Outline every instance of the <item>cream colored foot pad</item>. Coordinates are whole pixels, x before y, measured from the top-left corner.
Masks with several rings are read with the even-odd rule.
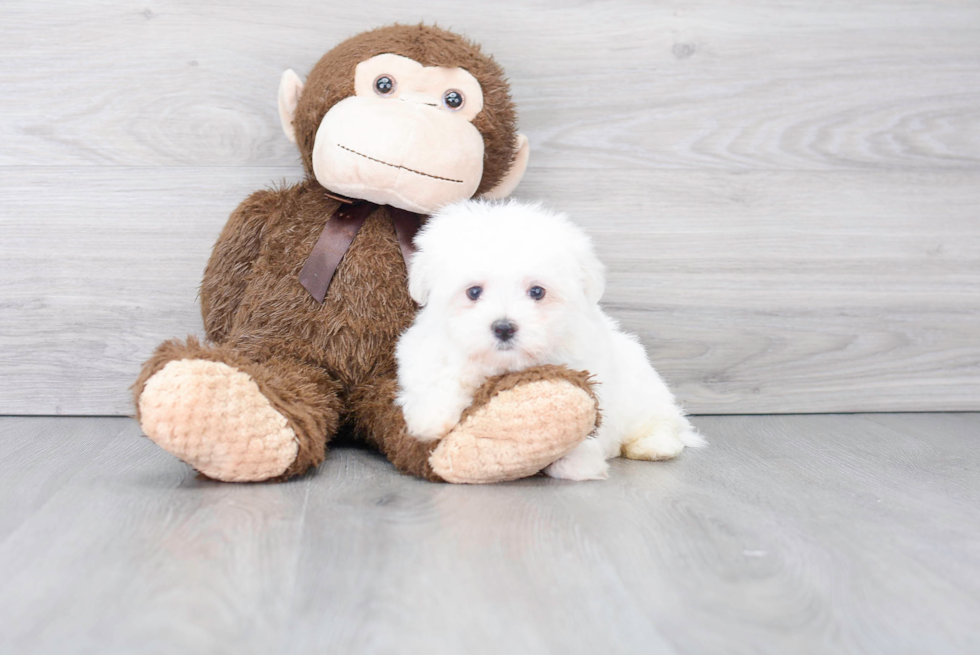
[[[595,401],[586,391],[566,381],[541,380],[524,384],[499,393],[492,400],[469,416],[442,441],[429,458],[434,471],[448,482],[461,483],[489,483],[517,479],[534,474],[572,450],[593,427],[596,419]]]
[[[224,363],[204,360],[185,359],[170,362],[148,380],[139,400],[142,429],[155,443],[211,478],[226,481],[259,481],[281,475],[297,456],[298,442],[285,417],[275,410],[250,376]]]

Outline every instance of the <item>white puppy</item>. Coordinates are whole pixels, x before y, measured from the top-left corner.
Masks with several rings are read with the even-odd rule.
[[[608,471],[607,459],[621,455],[634,459],[658,460],[675,457],[685,447],[704,443],[680,410],[667,386],[651,366],[637,338],[619,331],[617,323],[597,305],[604,289],[604,271],[586,234],[562,215],[548,212],[536,205],[469,201],[448,206],[432,217],[414,240],[418,250],[410,263],[409,292],[422,307],[413,325],[402,335],[396,351],[400,389],[399,399],[410,434],[421,440],[439,440],[454,427],[476,391],[488,377],[541,364],[562,364],[594,374],[602,422],[595,434],[544,471],[553,477],[577,480],[606,478]]]

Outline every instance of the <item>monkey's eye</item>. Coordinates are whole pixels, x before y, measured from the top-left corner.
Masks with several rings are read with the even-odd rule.
[[[529,289],[528,292],[529,297],[536,301],[538,301],[544,298],[546,294],[545,289],[539,286],[534,286]]]
[[[475,301],[479,298],[483,290],[481,286],[474,286],[466,289],[466,295],[470,300]]]
[[[444,94],[443,101],[446,107],[453,111],[458,110],[464,105],[464,97],[461,92],[454,90],[449,90]]]
[[[374,82],[374,86],[376,93],[383,96],[387,96],[392,94],[395,88],[396,83],[394,78],[386,74],[384,74],[377,77]]]

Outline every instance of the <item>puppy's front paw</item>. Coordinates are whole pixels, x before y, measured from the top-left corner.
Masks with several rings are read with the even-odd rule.
[[[435,394],[424,396],[404,394],[398,399],[398,403],[401,407],[407,430],[410,435],[421,441],[432,441],[441,439],[457,425],[461,416],[460,401],[454,398],[448,399],[440,397]]]
[[[454,419],[444,415],[410,412],[403,408],[403,412],[406,423],[406,427],[410,435],[421,441],[432,441],[442,439],[458,423],[458,416]]]
[[[577,481],[592,480],[602,480],[608,477],[609,466],[597,439],[593,438],[588,438],[566,456],[558,460],[544,469],[544,473],[550,477]]]

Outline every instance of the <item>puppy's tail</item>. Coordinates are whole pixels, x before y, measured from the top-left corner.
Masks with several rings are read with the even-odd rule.
[[[687,447],[703,447],[708,445],[708,443],[702,435],[700,435],[696,429],[685,417],[683,420],[684,426],[681,430],[678,436],[682,443]]]

